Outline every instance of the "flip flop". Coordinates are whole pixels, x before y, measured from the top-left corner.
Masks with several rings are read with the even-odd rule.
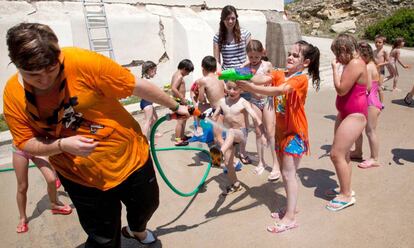
[[[325,191],[325,196],[328,197],[336,197],[338,194],[339,196],[340,190],[339,188],[334,189],[336,188],[331,188],[333,189],[327,189],[329,190]],[[355,193],[352,189],[351,194],[351,196],[354,197],[357,195]]]
[[[240,153],[239,157],[240,161],[244,164],[251,164],[252,162],[248,155],[244,156],[243,157]]]
[[[145,240],[141,240],[134,236],[134,235],[127,225],[121,228],[121,233],[125,238],[130,239],[134,239],[143,245],[147,245],[154,244],[157,240],[156,236],[149,230],[145,230],[147,234],[147,238],[146,236]]]
[[[340,201],[336,200],[335,199],[331,200],[327,206],[326,204],[326,209],[330,210],[331,211],[336,212],[351,206],[355,204],[356,200],[353,196],[349,202]],[[336,207],[331,205],[334,204],[335,206],[336,204]]]
[[[275,225],[267,227],[267,231],[271,232],[272,233],[280,233],[291,229],[296,228],[299,226],[296,222],[294,222],[290,224],[276,223]]]
[[[264,166],[259,166],[261,167],[257,166],[256,166],[254,170],[254,172],[256,175],[260,175],[264,172],[265,168]]]
[[[29,230],[28,225],[28,223],[23,223],[25,224],[19,225],[17,226],[16,231],[18,233],[24,233],[28,231]]]
[[[59,206],[59,208],[57,208],[51,209],[52,214],[55,214],[68,215],[72,213],[72,210],[70,206],[69,205],[65,205],[63,206]]]
[[[372,161],[374,160],[365,160],[357,165],[359,166],[357,167],[364,169],[366,169],[374,167],[379,167],[379,165],[374,162]]]
[[[280,172],[276,172],[272,171],[269,175],[267,179],[270,181],[275,181],[279,179],[280,177]]]

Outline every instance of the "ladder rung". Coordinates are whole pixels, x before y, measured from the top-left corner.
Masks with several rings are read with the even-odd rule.
[[[99,52],[108,51],[114,51],[111,49],[94,49],[93,51]]]
[[[92,38],[91,41],[107,41],[111,39],[109,38],[105,38],[107,37],[103,38]]]
[[[90,26],[89,29],[101,29],[105,28],[105,29],[109,27],[105,25],[106,26]]]
[[[102,6],[105,4],[101,2],[84,2],[83,5],[86,6]]]

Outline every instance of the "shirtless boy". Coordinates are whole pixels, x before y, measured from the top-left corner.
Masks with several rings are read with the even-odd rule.
[[[247,115],[250,115],[257,126],[262,125],[262,121],[253,110],[250,103],[243,98],[240,97],[241,89],[237,86],[235,82],[227,81],[227,88],[228,96],[219,100],[215,111],[213,117],[214,118],[220,114],[220,112],[223,113],[224,119],[223,119],[226,130],[226,138],[220,149],[218,147],[214,146],[209,150],[213,159],[213,163],[220,163],[224,154],[225,165],[228,171],[227,175],[231,184],[226,189],[223,193],[224,196],[242,190],[242,187],[236,176],[234,165],[235,147],[234,145],[238,144],[242,145],[246,142],[247,134],[247,129],[244,121]]]
[[[185,59],[180,62],[178,66],[178,70],[173,74],[171,81],[171,88],[173,96],[176,100],[178,102],[185,105],[186,103],[185,92],[186,94],[186,88],[184,80],[184,77],[190,74],[194,69],[193,63],[189,59]],[[175,130],[175,146],[184,146],[188,145],[187,137],[184,134],[186,122],[186,119],[183,120],[178,118]]]
[[[390,63],[389,62],[389,56],[387,51],[385,50],[384,45],[386,39],[387,38],[381,35],[376,35],[375,40],[375,45],[376,49],[374,51],[374,59],[379,71],[380,76],[379,83],[380,86],[379,91],[379,97],[382,104],[383,100],[383,92],[382,92],[385,73],[385,66]]]
[[[225,97],[225,89],[224,82],[218,79],[218,76],[216,75],[217,63],[216,59],[212,56],[205,56],[202,61],[202,69],[203,77],[196,81],[199,87],[198,104],[199,109],[203,112],[209,108],[217,109],[219,100]],[[223,138],[221,134],[222,130],[215,125],[213,129],[215,141],[219,144],[223,144]],[[222,116],[218,114],[213,120],[220,124],[222,123]]]

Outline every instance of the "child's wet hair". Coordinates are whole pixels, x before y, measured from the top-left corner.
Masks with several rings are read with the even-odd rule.
[[[351,56],[353,55],[353,53],[357,51],[357,47],[358,47],[357,41],[352,35],[346,34],[342,33],[344,34],[339,34],[334,40],[331,45],[331,50],[336,56],[341,53],[345,53]]]
[[[184,59],[178,64],[178,68],[179,70],[183,69],[187,71],[188,72],[192,72],[194,70],[194,66],[192,62],[190,62],[192,61],[188,59]]]
[[[375,63],[373,50],[370,44],[367,43],[369,42],[363,41],[362,41],[358,43],[358,50],[360,55],[366,63],[368,63],[372,61]]]
[[[142,71],[141,76],[142,78],[147,77],[148,77],[148,74],[149,70],[150,70],[157,67],[157,65],[152,61],[145,61],[142,65]]]
[[[303,40],[294,43],[300,46],[300,51],[304,58],[304,60],[309,59],[308,72],[311,77],[312,77],[312,84],[314,88],[318,91],[320,87],[320,77],[319,73],[320,57],[320,52],[318,48],[307,42]]]
[[[202,63],[202,68],[209,72],[216,72],[217,68],[217,63],[216,59],[212,56],[207,56],[203,58]]]
[[[401,46],[401,44],[405,42],[404,38],[400,37],[399,37],[397,38],[396,38],[393,44],[392,49],[394,49],[400,46]]]

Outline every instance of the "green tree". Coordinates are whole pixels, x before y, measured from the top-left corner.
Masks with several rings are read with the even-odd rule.
[[[391,16],[381,20],[374,24],[367,27],[364,35],[366,39],[374,40],[375,36],[378,34],[384,35],[389,43],[391,43],[398,37],[403,37],[405,40],[405,45],[412,47],[414,46],[414,9],[400,9]]]

